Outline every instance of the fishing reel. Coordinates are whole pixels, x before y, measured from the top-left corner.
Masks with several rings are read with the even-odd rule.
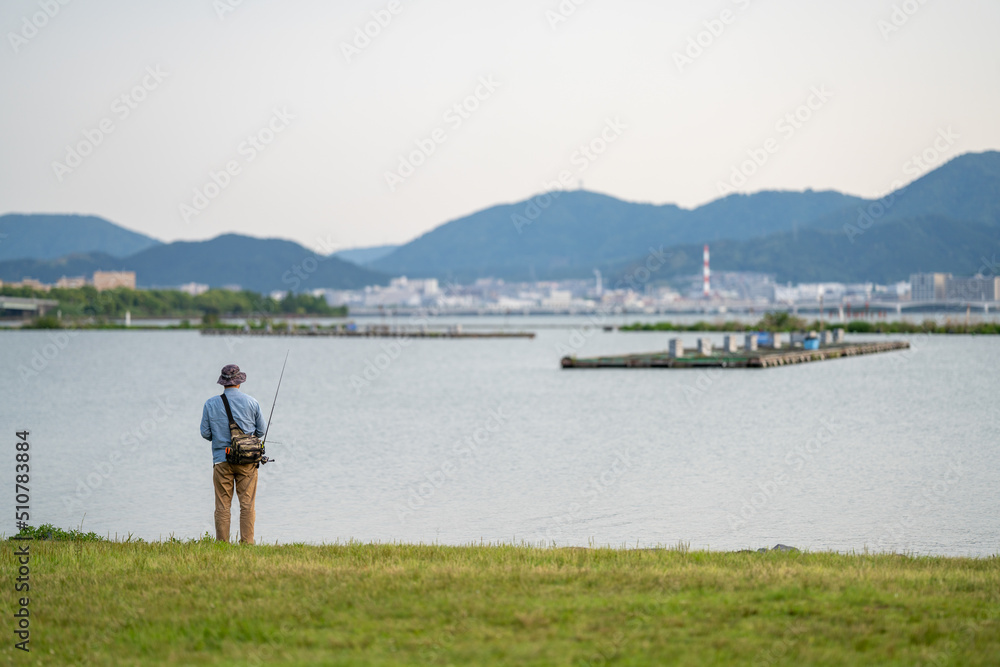
[[[263,465],[270,462],[275,462],[275,460],[271,457],[266,456],[262,456],[261,460],[258,464]],[[272,442],[272,444],[276,444],[280,445],[281,443]]]

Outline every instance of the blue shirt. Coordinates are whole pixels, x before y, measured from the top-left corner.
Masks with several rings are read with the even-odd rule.
[[[203,438],[212,441],[213,465],[226,461],[225,449],[231,442],[228,417],[221,396],[217,395],[205,402],[201,424],[201,434]],[[259,437],[264,436],[266,427],[259,404],[254,398],[234,387],[227,387],[225,391],[234,419],[239,427],[247,434],[253,433]]]

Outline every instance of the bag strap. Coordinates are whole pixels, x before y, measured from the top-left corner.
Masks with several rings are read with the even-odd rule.
[[[246,435],[235,421],[233,416],[227,396],[223,393],[221,396],[226,412],[229,421],[229,425],[231,433],[231,437],[235,435]]]

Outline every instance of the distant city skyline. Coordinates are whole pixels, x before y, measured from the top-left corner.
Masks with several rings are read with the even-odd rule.
[[[13,0],[0,7],[0,75],[9,93],[0,112],[4,151],[0,166],[0,212],[93,214],[165,241],[207,239],[227,232],[288,239],[326,250],[404,243],[441,224],[496,204],[523,200],[546,189],[580,187],[630,201],[697,207],[731,191],[830,189],[865,197],[878,197],[963,153],[1000,148],[1000,89],[993,85],[1000,68],[1000,46],[992,33],[1000,21],[1000,5],[982,0],[929,3],[913,0],[847,0],[837,5],[748,0],[662,5],[651,0],[519,1],[482,6],[450,0],[380,0],[333,6],[310,0],[189,0],[142,6],[122,0]]]

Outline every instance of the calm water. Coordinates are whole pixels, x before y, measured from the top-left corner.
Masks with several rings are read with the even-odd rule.
[[[291,353],[267,448],[278,462],[261,469],[257,534],[262,541],[330,542],[347,539],[461,544],[479,540],[641,546],[687,542],[693,547],[720,550],[788,544],[818,550],[876,549],[979,556],[1000,553],[1000,337],[913,337],[914,351],[761,371],[560,371],[558,360],[568,349],[593,354],[665,349],[670,335],[541,329],[536,340],[418,340],[398,349],[381,339],[223,339],[186,332],[85,332],[58,341],[45,332],[5,332],[0,335],[0,423],[9,441],[21,427],[32,430],[32,520],[105,533],[189,538],[213,531],[210,447],[197,433],[204,400],[220,390],[213,382],[224,363],[238,363],[250,376],[243,388],[269,410],[285,350]],[[13,449],[7,448],[0,476],[13,500]],[[0,529],[13,532],[12,511]]]

